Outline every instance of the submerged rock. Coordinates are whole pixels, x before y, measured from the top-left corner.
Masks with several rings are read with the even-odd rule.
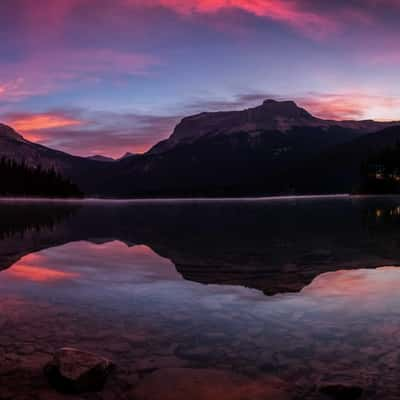
[[[131,398],[137,400],[209,400],[213,399],[224,400],[263,400],[267,399],[282,400],[288,400],[291,398],[285,384],[281,381],[277,379],[269,378],[251,379],[228,370],[204,369],[180,368],[168,368],[159,370],[143,378],[136,387],[133,392]]]
[[[96,392],[102,390],[107,379],[114,366],[110,360],[103,358],[91,353],[86,352],[73,348],[62,348],[55,353],[52,360],[45,367],[45,372],[51,385],[57,390],[64,393]]]
[[[360,399],[363,393],[363,389],[359,386],[355,386],[339,384],[327,384],[319,387],[319,392],[331,399],[338,400],[355,400]]]

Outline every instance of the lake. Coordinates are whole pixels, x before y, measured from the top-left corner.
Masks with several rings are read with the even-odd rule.
[[[328,399],[332,398],[397,399],[400,395],[399,375],[400,357],[400,267],[400,201],[400,197],[343,197],[234,200],[80,201],[5,200],[0,202],[0,327],[0,367],[1,399],[66,399],[50,387],[41,370],[57,348],[71,346],[112,359],[118,366],[101,393],[80,395],[79,399],[184,399],[192,389],[191,399]],[[323,389],[337,386],[348,388],[351,397],[338,397],[337,392]]]

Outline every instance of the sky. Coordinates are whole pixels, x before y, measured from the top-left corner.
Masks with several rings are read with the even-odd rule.
[[[86,0],[0,0],[0,121],[12,126],[30,140],[81,156],[100,154],[117,157],[127,152],[141,153],[171,134],[175,125],[182,117],[204,111],[233,110],[259,105],[264,99],[293,100],[318,117],[340,119],[400,120],[400,0]]]

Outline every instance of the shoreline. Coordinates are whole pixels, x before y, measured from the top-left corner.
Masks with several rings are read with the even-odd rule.
[[[104,202],[125,203],[150,202],[229,202],[252,201],[270,201],[320,199],[344,199],[356,197],[375,197],[379,195],[364,195],[340,194],[333,194],[319,195],[298,195],[276,196],[254,196],[232,197],[154,197],[132,198],[98,198],[94,197],[80,198],[62,198],[40,197],[0,197],[0,202],[8,202],[12,201],[19,202],[60,202],[83,203],[100,203]],[[395,196],[393,195],[381,195],[379,196]]]
[[[346,193],[342,194],[327,194],[274,196],[254,196],[232,197],[154,197],[132,198],[98,198],[94,197],[80,198],[62,198],[40,197],[0,197],[0,203],[12,202],[23,203],[47,202],[52,203],[89,203],[93,204],[108,203],[158,203],[179,202],[184,203],[199,202],[203,203],[212,202],[262,202],[285,201],[301,200],[336,199],[356,199],[377,198],[400,197],[400,194],[357,194]]]

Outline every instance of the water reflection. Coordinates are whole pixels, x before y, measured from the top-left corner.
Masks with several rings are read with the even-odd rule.
[[[2,203],[0,206],[0,239],[4,240],[10,237],[17,236],[21,238],[26,234],[33,233],[37,233],[44,229],[53,230],[62,221],[72,216],[80,206],[77,204],[56,204],[48,203],[44,204],[38,203],[23,202],[18,205],[12,203]]]
[[[59,281],[91,282],[97,284],[101,287],[106,282],[108,286],[113,285],[142,283],[150,281],[173,280],[182,279],[171,262],[155,254],[149,247],[142,245],[129,247],[124,243],[117,241],[112,241],[101,244],[86,242],[75,242],[59,247],[52,248],[38,253],[32,253],[22,258],[11,267],[1,274],[2,281],[11,279],[53,284]]]
[[[205,285],[183,280],[172,263],[142,244],[130,247],[119,241],[100,243],[80,241],[45,250],[24,257],[0,275],[1,312],[7,319],[7,337],[3,338],[0,347],[24,365],[38,354],[48,354],[58,347],[66,345],[77,346],[103,354],[117,361],[121,372],[114,387],[124,388],[123,377],[138,373],[144,377],[153,369],[192,368],[228,370],[262,382],[271,375],[283,382],[295,393],[306,393],[318,382],[344,382],[363,387],[369,398],[390,398],[398,395],[397,366],[400,350],[399,322],[400,318],[400,270],[395,267],[330,272],[320,275],[299,292],[266,297],[262,292],[238,286]],[[128,391],[117,398],[130,398]]]
[[[141,381],[154,370],[185,368],[231,371],[266,385],[266,379],[278,379],[291,394],[289,398],[319,399],[312,389],[325,382],[349,383],[364,388],[364,398],[390,399],[399,397],[397,369],[400,356],[400,298],[398,291],[400,284],[400,263],[398,198],[372,198],[368,199],[305,199],[296,201],[214,202],[137,202],[101,203],[1,204],[0,211],[6,222],[0,225],[0,324],[3,328],[0,343],[0,383],[6,392],[5,398],[18,398],[33,391],[38,399],[50,398],[41,374],[42,365],[59,346],[77,346],[112,358],[119,364],[119,371],[107,392],[94,398],[132,399],[132,382]]]
[[[29,257],[30,260],[26,260],[22,263],[18,262],[11,270],[4,274],[6,276],[13,277],[18,279],[22,279],[35,282],[53,282],[68,279],[75,278],[79,277],[75,274],[62,271],[58,271],[43,267],[44,266],[36,267],[32,265],[32,257]]]
[[[360,269],[344,271],[336,271],[323,274],[314,279],[313,282],[302,290],[301,294],[323,297],[332,297],[349,298],[352,303],[357,302],[356,307],[360,307],[369,298],[379,297],[396,298],[400,285],[400,267],[381,267],[376,269]]]
[[[36,251],[77,241],[87,241],[101,243],[117,240],[127,245],[145,245],[164,258],[170,260],[180,275],[187,280],[208,284],[221,284],[245,286],[263,291],[267,295],[289,292],[297,292],[312,282],[314,278],[323,273],[340,269],[369,268],[400,264],[399,208],[400,198],[345,199],[313,199],[264,201],[188,202],[127,202],[61,203],[53,202],[49,204],[33,203],[1,204],[0,214],[6,218],[0,228],[0,269],[6,269],[21,257]]]

